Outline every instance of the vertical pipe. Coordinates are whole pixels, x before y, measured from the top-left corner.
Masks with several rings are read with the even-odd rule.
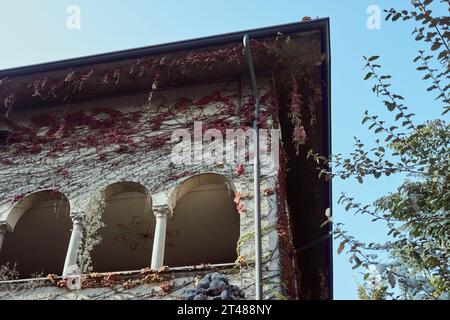
[[[254,208],[255,230],[255,296],[256,300],[263,300],[262,268],[262,255],[261,232],[260,194],[260,169],[259,146],[259,132],[258,128],[259,110],[259,101],[256,83],[256,79],[254,69],[250,44],[250,39],[248,35],[245,35],[243,39],[243,43],[250,74],[251,85],[255,106],[254,114],[255,118],[253,123],[254,135],[254,192]]]

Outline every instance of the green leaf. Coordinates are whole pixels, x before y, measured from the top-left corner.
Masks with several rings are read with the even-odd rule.
[[[388,274],[388,278],[389,284],[390,284],[392,288],[394,288],[396,283],[395,277],[390,271]]]
[[[445,115],[450,111],[450,107],[445,107],[445,109],[442,113],[441,115]]]
[[[345,248],[346,241],[342,241],[344,242],[341,242],[338,248],[337,253],[340,254],[342,253]]]
[[[392,18],[392,21],[396,21],[401,17],[401,13],[399,13],[395,14]]]
[[[441,51],[438,57],[439,60],[441,60],[445,58],[448,54],[448,51],[446,50],[442,51]]]
[[[362,261],[356,256],[354,256],[355,264],[352,268],[355,269],[359,267],[362,263]]]
[[[364,79],[365,80],[371,79],[370,78],[374,75],[372,74],[374,73],[370,72],[368,73],[367,73]]]
[[[441,46],[442,44],[438,42],[435,42],[431,48],[432,51],[434,51],[438,50]]]
[[[384,101],[384,102],[386,106],[389,111],[393,111],[396,107],[396,103],[391,102],[387,101]]]
[[[367,60],[371,62],[376,60],[380,57],[378,56],[372,56]]]

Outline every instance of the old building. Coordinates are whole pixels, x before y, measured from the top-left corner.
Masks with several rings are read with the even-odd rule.
[[[169,299],[186,298],[186,290],[193,289],[200,277],[213,270],[227,276],[231,284],[239,287],[248,299],[255,298],[255,244],[254,143],[249,144],[239,159],[239,134],[253,126],[256,100],[259,106],[258,127],[270,134],[261,136],[260,200],[263,291],[265,299],[330,299],[332,294],[331,242],[329,225],[320,226],[326,219],[325,212],[330,206],[330,185],[318,177],[316,165],[306,158],[310,149],[325,155],[330,154],[330,121],[329,80],[330,64],[328,19],[315,20],[88,57],[0,71],[0,99],[3,103],[0,115],[0,266],[0,297],[5,299]],[[251,59],[255,69],[258,99],[254,99],[250,78],[249,61],[243,52],[245,35],[250,39]],[[184,155],[173,161],[179,150]]]

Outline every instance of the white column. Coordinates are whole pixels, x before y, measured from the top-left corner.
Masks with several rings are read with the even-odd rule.
[[[66,256],[63,273],[63,276],[67,276],[73,274],[76,268],[77,270],[78,250],[81,242],[83,226],[83,216],[79,214],[75,215],[71,215],[72,220],[73,222],[73,226],[70,240]]]
[[[1,255],[1,251],[4,240],[6,235],[8,231],[8,229],[6,225],[7,224],[0,224],[0,253]]]
[[[168,214],[168,210],[165,206],[160,208],[155,208],[154,211],[156,219],[155,231],[154,235],[152,255],[151,268],[155,270],[160,268],[163,266],[164,260],[165,241],[166,235],[167,218]]]

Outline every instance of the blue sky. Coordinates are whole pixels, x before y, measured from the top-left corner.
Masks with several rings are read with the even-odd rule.
[[[0,2],[0,32],[1,38],[0,69],[89,55],[236,31],[299,21],[304,16],[331,18],[332,55],[332,97],[333,153],[351,153],[354,136],[358,136],[365,142],[372,143],[374,139],[361,124],[362,113],[367,109],[371,112],[377,112],[390,120],[390,116],[372,93],[370,83],[362,81],[364,74],[362,56],[378,54],[386,72],[393,75],[393,85],[397,92],[404,95],[419,120],[439,117],[440,111],[433,107],[433,97],[427,93],[412,62],[419,48],[411,37],[411,24],[382,22],[380,30],[369,30],[366,26],[368,5],[377,5],[382,8],[389,8],[393,5],[408,5],[408,1],[374,0],[349,0],[345,1],[325,0],[266,0],[228,1],[194,0],[185,1],[177,0],[154,1],[134,0],[127,1],[111,0],[90,1],[86,0],[42,0],[38,1],[17,0]],[[334,181],[334,201],[343,190],[360,201],[370,203],[378,197],[394,189],[401,180],[392,178],[360,184],[355,181]],[[357,299],[356,284],[361,278],[358,271],[352,270],[346,254],[334,257],[334,291],[336,299]],[[335,221],[345,223],[352,234],[363,240],[376,240],[384,238],[384,227],[361,217],[355,217],[345,213],[342,207],[335,204],[333,210]],[[66,26],[67,15],[66,10],[69,5],[78,5],[81,10],[81,30],[69,30]]]

